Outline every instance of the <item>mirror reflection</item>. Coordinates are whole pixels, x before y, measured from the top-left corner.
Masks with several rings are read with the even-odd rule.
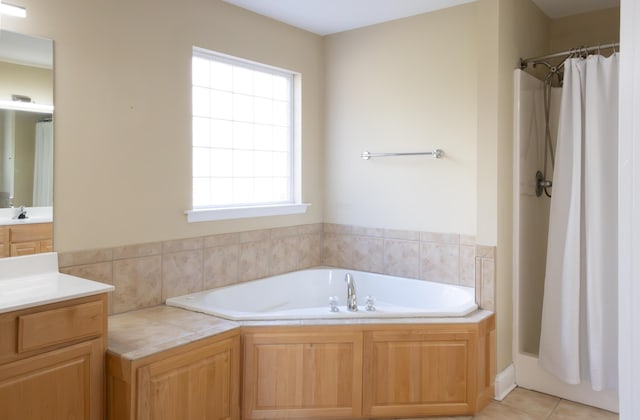
[[[0,30],[0,208],[13,207],[52,207],[53,195],[53,123],[52,119],[53,103],[53,41]]]

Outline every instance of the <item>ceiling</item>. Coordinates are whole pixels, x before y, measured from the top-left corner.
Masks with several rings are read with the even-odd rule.
[[[223,0],[229,3],[302,29],[321,35],[326,35],[420,14],[471,2],[476,0]],[[618,6],[621,0],[532,0],[546,14],[552,18],[556,18]]]

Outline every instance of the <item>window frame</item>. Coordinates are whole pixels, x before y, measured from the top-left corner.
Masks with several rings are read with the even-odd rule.
[[[300,93],[301,77],[299,73],[273,66],[193,46],[192,48],[191,63],[197,57],[245,68],[254,71],[258,71],[287,78],[289,85],[289,107],[288,111],[290,119],[289,126],[289,166],[288,171],[289,175],[288,186],[290,194],[288,201],[280,202],[250,203],[246,205],[194,206],[194,182],[195,178],[193,174],[194,154],[194,142],[193,121],[194,117],[193,100],[193,63],[191,67],[191,120],[192,124],[191,139],[191,209],[185,212],[188,223],[197,222],[283,215],[300,214],[305,213],[310,204],[301,202],[301,178],[300,113]]]

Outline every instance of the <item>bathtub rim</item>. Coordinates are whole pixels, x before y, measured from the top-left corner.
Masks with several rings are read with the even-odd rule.
[[[293,322],[289,325],[335,325],[345,324],[369,323],[374,320],[378,323],[384,323],[388,320],[406,320],[415,319],[420,320],[437,319],[442,320],[465,319],[470,315],[482,310],[476,300],[475,288],[473,287],[391,275],[323,265],[288,272],[205,290],[188,294],[173,297],[166,299],[165,304],[171,306],[193,311],[240,323],[252,322],[265,323],[275,322],[278,326],[280,322]],[[471,295],[473,304],[455,313],[442,311],[427,314],[423,312],[403,312],[399,313],[369,312],[364,311],[352,312],[345,311],[342,304],[340,312],[333,313],[328,310],[320,314],[306,315],[290,313],[284,314],[277,312],[251,312],[227,310],[223,311],[212,310],[201,305],[191,303],[189,298],[195,295],[205,294],[209,292],[231,288],[255,282],[303,271],[324,270],[329,269],[368,274],[386,277],[392,277],[433,284],[442,287],[448,287],[460,290]]]

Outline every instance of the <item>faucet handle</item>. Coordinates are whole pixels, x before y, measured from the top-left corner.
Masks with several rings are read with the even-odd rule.
[[[365,310],[368,311],[376,311],[375,304],[375,298],[372,296],[366,296],[365,301]]]
[[[329,297],[330,311],[333,312],[339,312],[338,303],[338,297],[336,296],[331,296]]]

